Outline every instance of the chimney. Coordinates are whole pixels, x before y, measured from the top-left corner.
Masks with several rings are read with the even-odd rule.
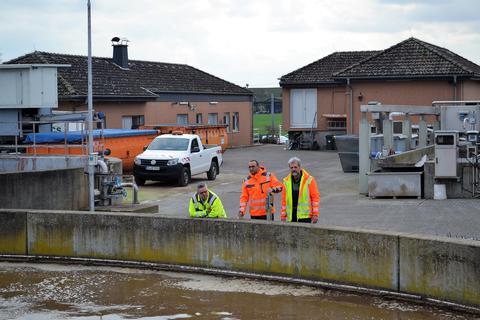
[[[113,51],[113,62],[123,69],[127,69],[129,68],[128,63],[128,42],[130,41],[124,38],[120,39],[119,37],[115,37],[110,41],[112,41]]]

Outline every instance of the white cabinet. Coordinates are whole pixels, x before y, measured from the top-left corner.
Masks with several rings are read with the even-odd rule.
[[[458,139],[458,131],[435,131],[435,178],[458,178],[457,169],[458,147],[457,149]]]

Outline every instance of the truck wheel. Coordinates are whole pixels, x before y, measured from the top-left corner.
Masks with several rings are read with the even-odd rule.
[[[178,181],[178,185],[180,186],[184,186],[188,185],[188,184],[190,180],[190,173],[188,168],[184,167],[182,167]]]
[[[216,162],[212,162],[209,171],[207,172],[207,176],[208,180],[215,180],[217,175],[218,170],[218,166],[217,166]]]
[[[135,182],[137,185],[138,186],[142,186],[144,185],[146,180],[145,179],[138,176],[135,176]]]

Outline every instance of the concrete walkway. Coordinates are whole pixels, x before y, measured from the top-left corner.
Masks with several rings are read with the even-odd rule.
[[[230,218],[236,219],[242,179],[248,175],[247,164],[248,160],[255,159],[262,163],[281,180],[288,172],[287,160],[295,155],[303,160],[302,166],[316,178],[321,194],[321,214],[318,226],[337,226],[402,232],[406,233],[425,234],[480,240],[480,199],[451,199],[442,201],[417,199],[372,199],[358,194],[358,173],[343,173],[343,172],[336,152],[302,151],[293,151],[285,150],[283,145],[266,145],[227,150],[223,157],[225,161],[220,174],[215,181],[208,181],[210,188],[220,196]],[[206,174],[194,178],[189,186],[181,188],[167,184],[150,182],[140,189],[140,200],[158,201],[160,208],[160,214],[179,216],[187,215],[188,198],[194,193],[196,183],[206,181]],[[276,207],[280,209],[280,195],[275,198]],[[278,215],[274,219],[279,220]]]

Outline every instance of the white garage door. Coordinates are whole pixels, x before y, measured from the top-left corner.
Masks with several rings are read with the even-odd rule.
[[[317,123],[316,119],[315,114],[317,110],[317,94],[316,89],[292,89],[290,92],[290,128],[311,128],[313,123],[313,128],[317,128]]]

